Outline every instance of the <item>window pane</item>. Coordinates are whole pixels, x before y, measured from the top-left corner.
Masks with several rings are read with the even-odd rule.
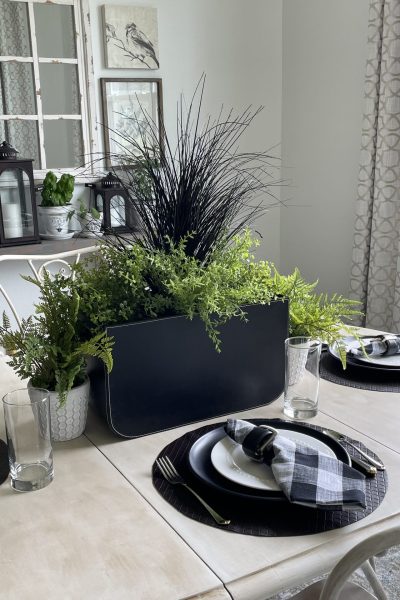
[[[1,208],[2,212],[4,231],[5,239],[19,238],[25,236],[32,236],[34,233],[34,229],[32,211],[32,204],[29,178],[23,170],[19,169],[6,169],[0,176],[0,187],[2,198]]]
[[[40,64],[39,68],[40,72],[41,92],[43,110],[43,114],[80,114],[80,104],[78,78],[77,65],[63,64]]]
[[[75,28],[73,10],[73,6],[50,4],[34,4],[34,8],[35,22],[38,52],[39,57],[52,58],[76,58],[76,47]]]
[[[25,114],[36,115],[36,106],[34,89],[33,70],[32,64],[26,63],[0,63],[0,113],[19,115]]]
[[[34,158],[33,169],[40,169],[38,135],[37,122],[33,121],[23,121],[19,120],[1,121],[0,119],[0,140],[6,140],[19,151],[18,158]]]
[[[85,161],[83,154],[82,129],[81,121],[67,120],[53,120],[49,121],[44,121],[44,136],[46,157],[47,169],[58,168],[68,168],[81,166]]]
[[[10,2],[10,0],[0,0],[0,54],[7,56],[15,56],[26,57],[32,55],[30,45],[28,13],[27,2]]]

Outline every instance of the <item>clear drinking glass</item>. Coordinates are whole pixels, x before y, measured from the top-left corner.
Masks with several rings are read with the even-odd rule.
[[[53,462],[50,432],[50,418],[49,391],[42,389],[30,388],[28,389],[18,389],[10,392],[3,397],[3,403],[8,446],[11,486],[18,491],[32,491],[40,489],[48,485],[53,480]]]
[[[314,417],[317,413],[318,407],[319,377],[319,364],[321,352],[321,342],[313,340],[309,337],[299,337],[286,338],[285,343],[285,379],[284,402],[284,414],[292,418],[299,419],[306,419]]]

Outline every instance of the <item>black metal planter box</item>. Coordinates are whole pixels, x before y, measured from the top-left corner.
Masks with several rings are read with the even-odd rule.
[[[222,352],[218,354],[206,332],[203,322],[198,317],[191,320],[182,316],[143,321],[107,328],[108,334],[114,337],[114,368],[108,376],[100,362],[92,362],[89,366],[93,401],[114,433],[123,437],[132,438],[206,419],[252,408],[270,403],[282,393],[284,385],[284,341],[288,333],[288,305],[286,301],[275,301],[268,305],[246,305],[247,323],[235,317],[221,328]]]

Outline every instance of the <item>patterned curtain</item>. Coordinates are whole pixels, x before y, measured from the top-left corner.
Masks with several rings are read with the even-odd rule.
[[[361,301],[365,317],[363,325],[382,330],[400,332],[400,0],[371,0],[368,41],[368,54],[365,81],[365,93],[366,103],[363,121],[362,140],[351,276],[351,297]]]
[[[36,106],[33,82],[32,64],[26,63],[0,63],[0,114],[36,114]],[[31,55],[27,6],[26,2],[11,2],[7,0],[0,0],[0,55],[25,57]],[[20,157],[30,157],[35,159],[34,168],[39,168],[38,159],[38,145],[37,124],[33,121],[6,121],[0,120],[0,142],[5,139],[13,145],[20,153]]]

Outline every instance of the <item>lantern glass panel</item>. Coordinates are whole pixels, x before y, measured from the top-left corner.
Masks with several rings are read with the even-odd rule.
[[[114,195],[110,200],[110,215],[111,227],[118,227],[126,225],[126,216],[125,199],[120,195]]]
[[[15,168],[13,169],[7,169],[0,174],[0,205],[2,214],[5,240],[9,240],[15,238],[29,237],[34,235],[34,227],[32,211],[32,202],[30,190],[30,181],[28,175],[21,169]]]
[[[104,203],[103,198],[101,194],[97,194],[96,199],[96,209],[101,212],[103,212],[104,208]]]

